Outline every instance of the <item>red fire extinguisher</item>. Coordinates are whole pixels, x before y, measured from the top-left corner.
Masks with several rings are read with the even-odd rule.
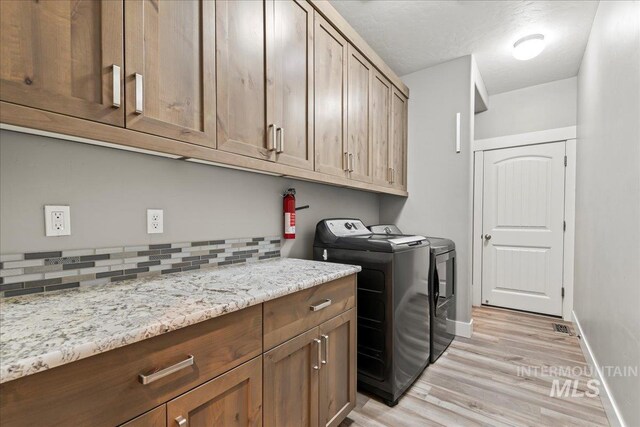
[[[296,206],[295,196],[296,192],[294,188],[289,188],[283,196],[284,224],[284,239],[295,239]]]

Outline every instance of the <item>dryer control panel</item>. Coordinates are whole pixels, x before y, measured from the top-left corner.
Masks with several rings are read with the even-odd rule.
[[[365,235],[369,235],[373,234],[360,220],[356,219],[333,219],[329,220],[324,220],[330,230],[335,236],[340,237],[356,236]]]

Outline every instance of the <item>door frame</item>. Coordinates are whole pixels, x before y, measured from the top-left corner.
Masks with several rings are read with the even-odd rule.
[[[472,167],[473,185],[473,215],[472,238],[472,306],[482,306],[482,258],[483,242],[481,238],[483,219],[484,154],[485,151],[498,149],[559,142],[565,141],[565,154],[567,158],[567,164],[565,170],[565,183],[564,218],[566,228],[564,233],[563,258],[563,278],[564,296],[562,304],[562,318],[567,321],[572,321],[574,278],[575,207],[576,162],[576,126],[567,127],[477,140],[473,141],[473,150],[474,154]]]

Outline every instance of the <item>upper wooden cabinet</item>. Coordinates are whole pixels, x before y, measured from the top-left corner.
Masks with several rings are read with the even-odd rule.
[[[2,0],[0,19],[0,98],[5,101],[49,111],[119,126],[124,125],[124,97],[122,83],[124,69],[122,20],[123,14],[123,3],[118,1],[71,0],[63,1],[44,1]]]
[[[215,3],[203,0],[185,1],[170,1],[134,0],[125,2],[126,104],[126,126],[131,129],[215,148],[215,80],[214,76],[215,52]]]
[[[200,161],[346,187],[406,196],[407,111],[408,89],[328,2],[317,0],[166,0],[3,0],[0,21],[0,121],[10,125],[47,131]]]
[[[261,1],[247,1],[219,0],[215,2],[216,8],[217,132],[217,147],[222,150],[266,160],[273,160],[275,153],[273,145],[276,141],[266,139],[265,40],[265,3]]]
[[[375,68],[373,73],[372,90],[371,116],[372,128],[372,183],[385,186],[390,185],[391,178],[390,174],[392,165],[391,160],[392,155],[391,150],[390,138],[391,124],[391,102],[392,86],[388,80],[380,73]]]
[[[328,22],[315,12],[314,56],[315,55],[314,74],[315,82],[315,171],[338,176],[346,177],[348,172],[347,127],[347,81],[348,43]]]
[[[372,178],[372,137],[371,96],[373,68],[369,62],[353,46],[349,45],[348,52],[348,86],[347,107],[348,163],[349,177],[360,181],[371,182]]]
[[[167,420],[167,426],[180,426],[199,427],[222,426],[257,427],[262,425],[262,357],[258,357],[194,389],[167,403],[166,408]]]
[[[267,13],[266,24],[267,68],[267,131],[272,133],[267,137],[273,141],[271,147],[275,149],[277,162],[306,169],[313,170],[313,83],[314,79],[313,54],[313,9],[306,0],[267,0],[266,7]]]
[[[406,191],[407,185],[406,169],[407,159],[407,98],[393,86],[391,106],[392,111],[391,116],[391,125],[392,129],[391,134],[392,154],[391,184],[395,187]]]
[[[313,9],[306,1],[298,0],[275,1],[274,0],[248,2],[216,1],[217,40],[218,118],[218,149],[306,169],[313,169],[313,121],[311,115],[313,108]]]
[[[391,183],[393,187],[405,190],[407,189],[407,99],[394,85],[391,98]]]

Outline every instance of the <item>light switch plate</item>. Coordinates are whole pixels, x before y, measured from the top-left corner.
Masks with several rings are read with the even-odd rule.
[[[45,232],[46,236],[66,236],[71,235],[70,218],[70,206],[51,205],[47,205],[44,207],[45,225]]]
[[[147,209],[147,230],[148,234],[159,234],[163,233],[163,209]]]

